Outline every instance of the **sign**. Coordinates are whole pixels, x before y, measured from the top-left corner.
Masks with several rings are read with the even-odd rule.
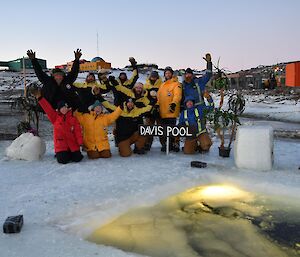
[[[139,125],[139,135],[144,136],[155,136],[174,137],[179,137],[177,136],[184,137],[190,137],[194,135],[192,132],[191,128],[186,126],[169,126],[155,125],[151,126],[143,125]]]

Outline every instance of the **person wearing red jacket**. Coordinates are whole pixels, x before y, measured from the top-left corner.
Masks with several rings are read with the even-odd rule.
[[[83,140],[81,127],[77,119],[73,115],[71,108],[68,108],[66,102],[60,101],[57,105],[57,111],[53,109],[51,105],[42,95],[40,90],[36,90],[34,93],[35,97],[37,98],[40,105],[43,109],[47,115],[50,121],[53,125],[54,135],[53,139],[54,141],[54,148],[56,156],[58,163],[66,164],[70,162],[79,162],[83,159],[83,155],[81,153],[80,148],[83,144]]]

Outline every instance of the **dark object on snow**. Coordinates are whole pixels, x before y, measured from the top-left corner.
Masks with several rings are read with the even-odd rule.
[[[192,161],[191,163],[191,167],[202,168],[206,168],[207,167],[207,163],[199,161]]]
[[[23,215],[19,215],[17,216],[11,216],[7,218],[3,225],[3,233],[18,233],[20,232],[23,225]]]
[[[219,147],[219,156],[224,157],[229,157],[230,155],[231,148],[229,147],[222,147],[224,148]]]

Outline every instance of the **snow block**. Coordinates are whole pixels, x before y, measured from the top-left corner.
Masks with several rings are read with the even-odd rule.
[[[7,156],[13,159],[16,159],[32,161],[41,159],[45,153],[46,149],[46,145],[44,141],[39,137],[35,136],[31,133],[23,133],[17,138],[12,142],[10,146],[6,148],[6,156]]]
[[[273,128],[269,126],[240,126],[237,131],[234,149],[235,164],[239,168],[251,169],[260,171],[264,171],[271,170],[273,165]]]

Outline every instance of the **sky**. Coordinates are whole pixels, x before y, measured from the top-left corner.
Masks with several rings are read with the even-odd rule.
[[[90,60],[97,55],[97,32],[99,41],[99,54],[106,62],[111,62],[113,67],[123,67],[128,64],[128,58],[132,56],[140,63],[156,63],[160,67],[170,66],[176,69],[190,67],[194,69],[205,69],[205,62],[202,58],[207,52],[211,53],[214,64],[220,57],[220,67],[232,71],[236,71],[262,65],[275,64],[281,62],[300,60],[300,43],[299,22],[300,0],[216,0],[212,1],[192,0],[94,0],[84,1],[72,0],[57,1],[16,0],[12,1],[1,1],[0,61],[12,60],[26,55],[27,48],[36,51],[36,56],[47,60],[47,66],[51,68],[59,64],[63,64],[74,59],[73,51],[77,48],[82,48],[83,59]]]

